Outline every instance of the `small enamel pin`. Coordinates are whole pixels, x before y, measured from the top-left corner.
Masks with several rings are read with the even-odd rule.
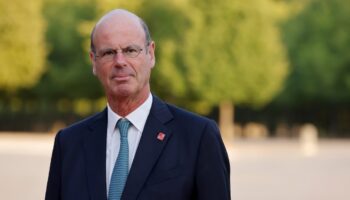
[[[157,139],[161,141],[163,141],[165,137],[165,133],[161,132],[159,132],[157,136]]]

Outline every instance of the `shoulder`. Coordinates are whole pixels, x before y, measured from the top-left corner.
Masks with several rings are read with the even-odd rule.
[[[202,116],[198,114],[184,109],[179,107],[172,104],[166,103],[166,104],[173,115],[175,119],[176,118],[182,119],[185,121],[187,121],[193,123],[210,123],[214,121],[206,117]]]
[[[165,122],[166,122],[172,119],[191,122],[202,123],[207,123],[213,121],[205,117],[190,111],[184,109],[170,103],[164,101],[160,99],[156,96],[153,96],[153,101],[151,111],[151,113],[155,115],[160,121]],[[158,117],[161,116],[161,118]]]
[[[106,108],[105,110],[83,119],[68,126],[59,131],[58,135],[59,134],[62,137],[77,137],[77,136],[85,134],[90,129],[97,123],[104,122],[107,124],[107,115]]]
[[[200,115],[195,113],[176,106],[171,104],[166,103],[167,106],[169,110],[172,114],[173,115],[173,119],[172,124],[175,125],[177,130],[182,129],[180,130],[192,136],[196,135],[201,138],[204,134],[208,134],[212,137],[216,138],[220,137],[220,132],[218,127],[215,121],[206,117]]]

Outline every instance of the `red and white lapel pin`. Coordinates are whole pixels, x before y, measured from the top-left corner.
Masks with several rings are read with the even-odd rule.
[[[165,138],[166,134],[162,132],[159,132],[157,136],[157,139],[161,141],[163,141]]]

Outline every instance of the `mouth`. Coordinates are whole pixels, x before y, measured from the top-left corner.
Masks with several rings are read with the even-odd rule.
[[[131,75],[127,74],[116,74],[118,75],[114,75],[111,77],[113,81],[114,80],[119,82],[128,81],[130,79]]]

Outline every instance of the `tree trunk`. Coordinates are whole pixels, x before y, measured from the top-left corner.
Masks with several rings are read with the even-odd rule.
[[[230,101],[222,101],[219,105],[219,124],[222,137],[225,141],[231,142],[233,140],[234,134],[234,106],[232,102]]]

